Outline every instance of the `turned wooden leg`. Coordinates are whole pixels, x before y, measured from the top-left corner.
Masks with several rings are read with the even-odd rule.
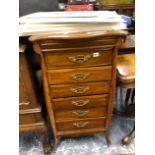
[[[124,145],[128,145],[135,136],[135,126],[132,131],[122,139],[122,144]]]
[[[122,113],[124,112],[124,107],[123,94],[123,89],[124,88],[120,87],[120,105]]]
[[[131,99],[132,103],[134,103],[135,93],[135,87],[134,90],[133,90]]]
[[[104,135],[108,146],[112,145],[111,144],[111,141],[109,137],[109,133],[108,132],[104,132]]]
[[[125,100],[125,107],[126,105],[125,109],[128,105],[131,93],[131,89],[132,90],[130,87],[129,89],[127,89]]]
[[[121,115],[119,116],[124,115],[124,110],[123,97],[123,88],[122,87],[118,87],[117,89],[117,93],[116,96],[117,94],[116,99],[116,108],[114,108],[113,113],[113,114],[117,115]],[[118,103],[119,99],[118,94],[118,89],[120,92],[120,103]]]

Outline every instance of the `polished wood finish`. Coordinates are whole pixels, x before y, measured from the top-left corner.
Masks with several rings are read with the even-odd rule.
[[[99,118],[97,119],[102,119],[102,121],[103,125],[99,127],[95,127],[95,125],[93,129],[92,128],[88,128],[82,129],[82,133],[80,128],[79,130],[78,128],[75,132],[75,129],[71,130],[57,131],[57,136],[60,136],[65,137],[69,135],[69,136],[73,137],[87,135],[91,135],[95,133],[103,133],[103,134],[107,133],[107,130],[104,126],[104,119],[106,122],[105,118]],[[82,120],[84,120],[83,118]],[[91,120],[93,120],[92,118]],[[81,121],[80,119],[79,121]]]
[[[112,67],[111,66],[107,66],[105,67],[100,67],[82,68],[72,69],[56,70],[52,70],[48,71],[48,78],[49,84],[62,84],[69,83],[86,82],[93,82],[97,81],[110,80],[111,78],[112,71]],[[104,73],[104,74],[101,73],[105,72]],[[58,77],[60,78],[57,78]]]
[[[67,110],[74,109],[79,109],[84,108],[82,109],[89,108],[105,107],[109,104],[108,103],[109,94],[103,94],[105,95],[100,95],[84,96],[76,97],[60,98],[52,99],[52,100],[54,107],[55,110],[64,110],[69,109]]]
[[[44,125],[44,123],[40,114],[41,113],[31,113],[29,114],[20,114],[20,116],[19,120],[20,126],[21,128],[25,126],[29,126],[27,125],[33,126],[35,124],[39,125],[37,124]]]
[[[44,51],[48,49],[67,48],[70,46],[72,48],[81,48],[79,47],[84,46],[89,47],[94,46],[109,45],[113,44],[111,43],[115,44],[117,40],[115,39],[110,39],[109,37],[109,40],[104,40],[104,39],[93,41],[94,40],[89,40],[86,42],[76,42],[76,40],[72,41],[73,42],[67,41],[65,43],[65,39],[62,43],[62,41],[57,42],[53,41],[42,41],[41,40],[40,45],[43,50]]]
[[[58,136],[73,136],[86,135],[95,133],[100,132],[107,132],[110,124],[113,107],[113,103],[115,91],[116,64],[117,52],[120,47],[127,32],[121,31],[113,31],[111,32],[94,32],[90,33],[55,35],[50,35],[34,36],[30,37],[30,41],[32,41],[35,52],[40,55],[44,86],[44,93],[46,101],[46,105],[51,125],[53,129],[55,141],[55,146],[58,142]]]
[[[72,119],[72,120],[80,118],[88,118],[86,117],[90,118],[93,117],[91,118],[103,116],[106,117],[106,112],[107,114],[106,108],[92,108],[90,109],[82,109],[70,110],[56,111],[55,113],[56,121],[59,120],[57,121],[62,121],[66,119],[66,120],[68,119]]]
[[[33,77],[31,68],[30,68],[25,52],[26,48],[27,47],[22,44],[20,44],[19,51],[19,129],[21,132],[26,131],[36,131],[40,133],[44,148],[44,152],[45,154],[49,153],[51,149],[49,143],[47,136],[48,132],[45,121],[41,113],[41,109],[39,99],[38,99]]]
[[[107,82],[103,81],[105,82],[99,82],[83,83],[72,84],[56,85],[51,85],[49,86],[50,90],[51,94],[50,92],[51,98],[67,97],[78,96],[92,95],[108,93],[110,89],[110,81],[105,81]]]
[[[65,122],[57,123],[57,125],[58,131],[73,130],[76,132],[76,130],[88,129],[91,128],[91,129],[96,128],[104,128],[105,124],[105,118],[103,117],[104,118],[92,119],[87,119],[77,120]]]
[[[96,49],[95,47],[94,49],[86,48],[87,49],[80,48],[78,51],[77,48],[71,49],[66,49],[68,50],[63,49],[63,51],[58,50],[55,54],[55,52],[47,52],[47,55],[46,53],[45,58],[46,64],[49,69],[58,68],[66,68],[85,67],[107,65],[112,64],[112,53],[110,52],[113,47],[113,46],[103,49],[103,48]],[[61,52],[61,54],[58,53]]]
[[[125,83],[126,84],[130,84],[130,83],[134,85],[135,79],[135,54],[126,54],[118,56],[117,67],[117,77],[119,82],[123,84]]]

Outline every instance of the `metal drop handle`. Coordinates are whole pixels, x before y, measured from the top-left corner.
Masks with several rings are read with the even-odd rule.
[[[73,115],[74,114],[77,116],[84,116],[90,111],[88,110],[80,110],[76,111],[73,111]]]
[[[19,106],[25,105],[29,105],[31,103],[29,102],[22,102],[18,104],[20,105]]]
[[[81,121],[79,122],[73,123],[74,126],[78,128],[81,128],[85,127],[88,123],[89,122],[85,122]]]
[[[70,75],[70,78],[73,80],[78,80],[76,81],[84,80],[89,79],[87,78],[91,75],[87,73],[80,73],[82,74],[78,73],[80,74],[74,74]]]
[[[70,103],[76,106],[81,107],[86,105],[91,101],[89,100],[80,100],[76,101],[73,101]]]
[[[75,93],[80,94],[87,92],[90,88],[88,87],[79,87],[75,88],[70,88],[71,91]]]
[[[76,56],[68,57],[68,58],[71,62],[78,63],[83,63],[87,61],[91,58],[91,55],[78,55]]]

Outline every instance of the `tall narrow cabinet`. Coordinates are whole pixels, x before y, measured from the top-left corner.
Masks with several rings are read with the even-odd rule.
[[[65,136],[79,136],[97,133],[99,132],[108,133],[109,127],[111,121],[115,91],[116,69],[116,64],[117,52],[120,46],[121,46],[122,40],[127,33],[123,31],[113,31],[111,32],[95,32],[75,34],[53,35],[51,34],[38,36],[33,36],[28,39],[33,42],[33,46],[36,53],[40,55],[43,77],[44,89],[44,93],[46,100],[46,105],[51,125],[52,126],[55,138],[55,147],[58,142],[58,137]],[[107,142],[109,142],[107,135]]]

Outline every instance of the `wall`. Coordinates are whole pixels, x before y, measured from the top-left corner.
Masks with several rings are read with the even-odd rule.
[[[21,16],[32,13],[42,11],[58,11],[58,0],[19,0],[19,16]]]

